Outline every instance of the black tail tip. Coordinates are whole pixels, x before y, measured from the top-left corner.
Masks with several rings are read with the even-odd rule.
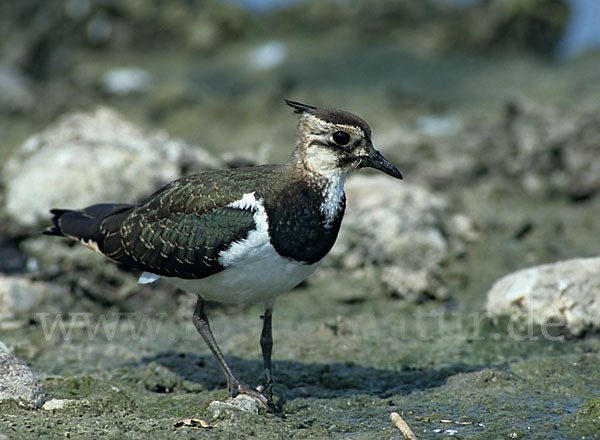
[[[59,228],[54,226],[52,226],[40,232],[42,235],[57,236],[64,236],[64,234],[62,234]]]
[[[51,209],[50,212],[53,216],[51,219],[52,223],[52,226],[50,226],[46,229],[41,232],[42,235],[59,236],[65,236],[60,227],[59,222],[60,217],[66,213],[71,212],[71,210],[63,209]]]

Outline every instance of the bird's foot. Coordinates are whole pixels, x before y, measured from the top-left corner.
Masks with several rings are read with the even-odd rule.
[[[239,394],[244,394],[253,398],[262,404],[267,410],[277,414],[281,412],[279,408],[271,401],[271,387],[258,386],[256,390],[246,384],[234,378],[231,383],[231,394],[233,399]]]

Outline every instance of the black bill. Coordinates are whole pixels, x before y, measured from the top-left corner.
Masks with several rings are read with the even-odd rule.
[[[362,159],[361,167],[371,167],[378,170],[383,172],[395,178],[402,179],[403,177],[400,171],[394,166],[377,150],[373,149],[370,154]]]

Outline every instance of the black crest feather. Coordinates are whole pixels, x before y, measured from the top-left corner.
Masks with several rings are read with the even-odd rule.
[[[314,110],[317,110],[317,107],[312,106],[308,105],[295,101],[293,101],[285,99],[286,104],[294,108],[294,112],[300,114],[307,112],[310,113]]]

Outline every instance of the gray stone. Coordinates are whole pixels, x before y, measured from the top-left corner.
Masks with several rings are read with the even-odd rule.
[[[499,171],[513,183],[517,180],[527,192],[534,194],[553,193],[564,193],[576,200],[588,198],[600,190],[600,165],[597,159],[600,149],[600,113],[599,109],[570,111],[540,105],[522,100],[515,99],[507,104],[503,119],[494,124],[483,124],[474,130],[480,133],[472,137],[479,138],[477,149],[490,152],[481,159],[489,169]]]
[[[4,344],[0,343],[0,402],[12,400],[27,408],[41,408],[45,400],[45,396],[32,371],[27,364],[9,352]]]
[[[181,176],[183,169],[196,170],[220,168],[221,163],[204,150],[170,138],[165,131],[148,131],[124,120],[119,114],[108,108],[100,108],[91,113],[77,113],[66,116],[57,123],[41,133],[29,138],[7,163],[2,172],[5,189],[5,209],[10,218],[22,228],[33,228],[48,224],[48,209],[53,208],[83,207],[97,202],[130,202],[138,200],[146,196],[162,184]]]
[[[17,69],[9,65],[0,64],[0,113],[23,113],[31,110],[34,106],[36,102],[35,96],[31,90],[29,85],[24,76],[19,73]]]
[[[213,419],[217,419],[226,416],[236,415],[234,413],[241,411],[254,414],[259,414],[259,403],[253,398],[244,394],[240,394],[234,398],[223,401],[212,401],[207,408],[208,412]]]
[[[575,259],[524,269],[508,275],[495,282],[488,293],[486,311],[491,316],[508,315],[540,325],[562,326],[570,335],[581,335],[586,329],[600,329],[600,257]]]
[[[403,168],[410,169],[411,181],[419,181],[426,182],[443,192],[449,184],[456,186],[465,182],[471,182],[477,174],[481,163],[486,159],[481,155],[482,146],[477,142],[479,138],[472,136],[473,125],[455,115],[450,115],[445,118],[440,118],[429,116],[417,121],[416,126],[398,124],[391,129],[382,132],[377,138],[377,148],[393,163],[401,163]],[[432,122],[442,124],[431,128]],[[444,144],[446,148],[439,148],[440,142]]]
[[[40,234],[34,237],[23,240],[20,244],[21,250],[29,257],[27,266],[31,272],[41,277],[49,277],[53,278],[53,284],[45,283],[51,291],[55,291],[58,286],[62,286],[61,293],[58,297],[52,294],[53,302],[46,301],[42,312],[59,313],[67,311],[70,304],[83,293],[89,298],[98,303],[106,305],[117,303],[124,300],[140,289],[136,277],[125,271],[121,270],[119,266],[98,253],[80,245],[72,246],[72,241],[65,239],[58,239]],[[111,284],[111,289],[105,287],[108,280]]]
[[[82,402],[86,403],[86,400],[70,399],[51,399],[50,401],[46,401],[41,408],[48,411],[61,410],[67,408],[75,407],[79,406]]]
[[[48,283],[40,281],[34,281],[22,276],[13,276],[0,274],[0,323],[3,328],[5,326],[12,327],[16,321],[27,321],[31,319],[34,313],[41,311],[42,305],[44,306],[44,312],[51,312],[55,313],[61,310],[59,307],[69,300],[68,295],[64,295],[64,289]]]
[[[397,295],[414,300],[427,296],[443,298],[448,294],[440,279],[441,265],[452,253],[462,239],[459,235],[474,235],[470,221],[463,215],[453,222],[445,200],[420,186],[396,181],[383,176],[357,176],[349,178],[345,188],[348,202],[345,218],[336,244],[326,262],[326,266],[355,271],[360,268],[377,267],[381,269],[381,281],[386,288]],[[458,231],[453,238],[448,238],[448,231]]]
[[[448,185],[456,186],[497,182],[504,189],[517,185],[530,194],[564,194],[575,200],[590,198],[600,191],[600,161],[596,160],[600,152],[600,109],[562,109],[539,105],[522,99],[514,99],[508,102],[499,117],[467,120],[455,119],[455,125],[449,124],[443,138],[444,149],[439,147],[440,137],[434,135],[443,132],[443,125],[432,130],[429,125],[433,119],[427,117],[425,126],[421,120],[417,121],[417,128],[398,125],[378,136],[377,147],[394,163],[402,163],[404,167],[411,170],[411,181],[426,181],[435,188],[445,191]],[[445,121],[434,119],[436,123]]]
[[[288,50],[285,44],[280,41],[274,40],[269,42],[268,42],[253,50],[248,55],[248,64],[257,71],[270,70],[280,66],[285,62],[288,57]]]
[[[126,68],[115,68],[108,71],[102,76],[101,81],[102,87],[107,93],[118,96],[123,96],[131,94],[140,94],[148,91],[151,85],[151,79],[149,74],[140,68],[132,67]]]

